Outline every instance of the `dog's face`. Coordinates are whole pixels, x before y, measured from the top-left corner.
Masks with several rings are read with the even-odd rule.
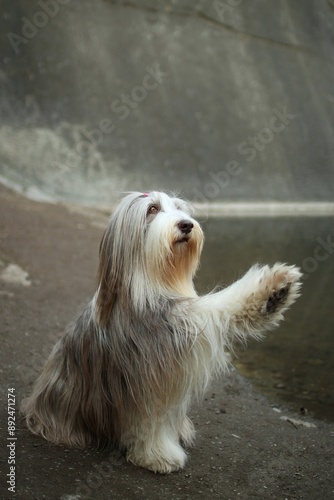
[[[203,244],[203,234],[199,225],[190,215],[191,210],[189,205],[181,199],[159,192],[131,193],[121,200],[110,220],[109,226],[102,240],[100,249],[99,288],[103,293],[105,302],[108,297],[114,302],[117,294],[121,294],[124,300],[129,300],[129,296],[138,298],[139,294],[148,293],[148,288],[152,291],[163,293],[167,290],[172,291],[179,295],[186,295],[192,288],[192,278],[197,268]],[[146,285],[146,292],[143,291]]]
[[[171,273],[175,279],[177,274],[184,274],[192,277],[197,267],[203,243],[203,234],[199,225],[190,215],[190,206],[184,201],[178,198],[172,198],[163,193],[153,192],[144,196],[146,214],[145,227],[145,245],[146,267],[151,280],[158,279],[166,282]]]

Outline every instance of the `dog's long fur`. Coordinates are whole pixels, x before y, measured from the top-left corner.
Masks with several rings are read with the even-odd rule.
[[[193,277],[198,265],[203,243],[203,235],[199,224],[191,217],[188,205],[180,199],[158,192],[129,194],[120,202],[101,241],[97,292],[92,300],[54,348],[30,396],[22,404],[22,412],[31,431],[54,443],[81,448],[91,445],[113,445],[126,450],[128,461],[156,472],[167,473],[185,466],[186,455],[180,443],[191,445],[195,429],[186,415],[192,396],[202,394],[213,375],[229,368],[225,349],[231,348],[235,339],[259,338],[263,332],[277,325],[285,311],[298,296],[300,272],[296,267],[277,264],[272,267],[256,265],[241,279],[226,289],[200,297],[195,293]]]

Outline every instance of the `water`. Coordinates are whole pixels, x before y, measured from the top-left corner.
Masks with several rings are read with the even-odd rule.
[[[334,421],[334,385],[333,381],[334,355],[334,249],[330,246],[334,239],[333,217],[302,217],[258,218],[212,218],[202,222],[206,240],[196,284],[199,291],[204,294],[219,283],[227,285],[242,275],[255,262],[272,264],[278,261],[298,265],[304,272],[302,295],[285,316],[285,320],[278,329],[269,333],[263,342],[250,341],[246,350],[239,347],[234,363],[241,373],[252,378],[258,389],[269,397],[272,404],[280,404],[297,412],[330,421]]]

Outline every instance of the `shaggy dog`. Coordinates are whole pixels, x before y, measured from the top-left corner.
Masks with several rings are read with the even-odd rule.
[[[30,396],[22,403],[22,412],[31,431],[54,443],[75,447],[113,445],[125,450],[128,461],[158,473],[169,473],[184,467],[186,454],[180,443],[190,445],[194,438],[194,426],[186,414],[193,396],[203,394],[213,375],[228,369],[227,351],[236,339],[244,341],[251,337],[260,339],[261,333],[276,326],[283,317],[283,313],[298,298],[300,271],[295,267],[278,263],[271,267],[255,265],[241,279],[225,289],[202,296],[197,295],[193,283],[203,244],[203,234],[199,224],[191,217],[188,203],[160,192],[135,193],[125,196],[113,214],[101,242],[97,290],[92,300],[77,319],[70,325],[62,338],[55,346]]]

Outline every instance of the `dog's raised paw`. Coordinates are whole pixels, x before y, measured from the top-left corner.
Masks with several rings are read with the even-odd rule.
[[[278,306],[279,305],[283,305],[288,295],[290,289],[291,283],[287,283],[285,286],[278,290],[274,291],[273,292],[271,296],[269,298],[266,304],[266,311],[267,313],[271,313],[275,312]]]
[[[266,301],[262,310],[266,314],[272,314],[280,310],[285,309],[291,305],[299,295],[299,291],[301,284],[299,280],[302,275],[299,269],[294,266],[287,266],[283,264],[275,264],[271,270],[269,290],[271,285],[271,291],[267,300]]]

